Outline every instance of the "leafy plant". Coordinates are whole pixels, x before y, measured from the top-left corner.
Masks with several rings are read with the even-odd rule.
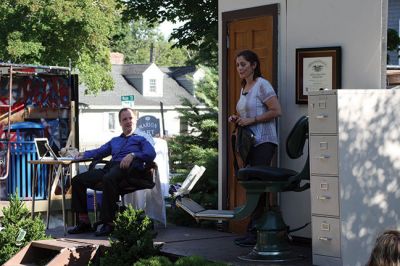
[[[115,221],[115,229],[111,235],[110,248],[106,253],[104,257],[100,259],[100,265],[116,265],[121,266],[125,265],[129,266],[140,259],[144,258],[148,258],[159,253],[159,249],[155,248],[153,244],[153,240],[156,234],[152,230],[152,222],[150,218],[146,216],[143,210],[135,210],[130,206],[123,212],[118,214]]]
[[[147,19],[151,24],[161,23],[165,21],[175,22],[179,21],[183,22],[183,25],[173,30],[170,40],[178,40],[173,46],[180,47],[185,47],[193,51],[199,51],[194,59],[194,63],[201,63],[210,66],[216,66],[218,57],[218,0],[205,0],[201,1],[195,0],[166,0],[162,1],[156,0],[127,0],[122,2],[125,8],[123,11],[123,17],[127,20],[136,20],[140,17]]]
[[[111,66],[109,58],[109,52],[110,40],[113,35],[115,24],[120,18],[119,12],[116,8],[116,0],[99,0],[95,1],[89,0],[53,1],[43,0],[1,0],[0,5],[0,59],[4,62],[10,61],[14,63],[68,66],[70,60],[75,70],[79,70],[80,78],[92,92],[98,92],[102,90],[109,90],[113,88],[114,83],[110,74]]]
[[[172,263],[168,258],[160,256],[155,256],[157,257],[153,257],[146,259],[142,259],[135,263],[133,266],[174,266],[172,265],[179,266],[223,266],[228,265],[224,263],[207,261],[207,260],[199,256],[191,256],[179,258],[175,263]]]
[[[156,256],[154,257],[153,257],[145,259],[141,259],[132,265],[135,266],[170,266],[174,265],[167,257],[161,256]]]
[[[0,264],[4,263],[17,253],[20,249],[26,246],[30,242],[34,240],[48,239],[45,233],[45,225],[39,216],[32,219],[29,211],[23,203],[23,202],[19,200],[18,194],[10,197],[9,206],[2,209],[4,216],[1,221],[1,227],[3,228],[0,232]]]
[[[394,29],[389,28],[387,32],[387,50],[390,51],[397,51],[400,44],[400,38],[398,32]]]
[[[191,55],[187,49],[183,48],[172,47],[175,42],[168,42],[164,37],[160,31],[156,28],[157,24],[152,25],[144,19],[139,17],[137,20],[126,22],[121,21],[117,28],[116,33],[113,37],[111,44],[111,47],[114,52],[121,52],[124,56],[124,63],[129,64],[149,64],[151,47],[153,48],[153,62],[159,66],[183,66]]]
[[[183,257],[177,260],[174,265],[177,266],[223,266],[228,264],[218,262],[214,262],[208,261],[202,257],[196,256],[190,256],[188,257]]]
[[[390,56],[389,52],[395,52],[396,55],[399,49],[400,41],[399,33],[394,29],[390,28],[387,31],[387,63],[390,64]],[[395,58],[391,58],[397,61],[398,56],[398,54]],[[395,64],[397,64],[396,62]]]

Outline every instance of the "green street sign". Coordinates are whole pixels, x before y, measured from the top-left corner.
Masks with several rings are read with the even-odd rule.
[[[121,96],[121,104],[124,108],[125,107],[133,108],[134,104],[134,95],[128,95],[124,96]]]
[[[128,95],[124,96],[121,96],[121,102],[126,101],[134,101],[134,95]]]

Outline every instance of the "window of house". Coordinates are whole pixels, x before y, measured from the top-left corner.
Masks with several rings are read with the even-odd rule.
[[[157,91],[156,80],[157,79],[151,79],[150,78],[149,83],[150,89],[149,87],[150,92],[155,92]]]
[[[108,129],[112,131],[115,130],[115,124],[116,120],[115,122],[116,114],[114,113],[108,113]]]

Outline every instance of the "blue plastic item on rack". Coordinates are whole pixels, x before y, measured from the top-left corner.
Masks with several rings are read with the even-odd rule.
[[[27,161],[37,159],[36,148],[34,142],[35,137],[44,137],[44,129],[43,124],[31,122],[18,122],[12,124],[10,127],[11,136],[10,137],[10,154],[9,175],[7,179],[7,194],[13,194],[17,193],[21,200],[28,200],[32,198],[32,182],[34,175],[33,168]],[[47,183],[47,167],[43,165],[38,165],[38,183],[37,190],[35,195],[36,199],[46,199]],[[8,142],[2,142],[6,145]]]

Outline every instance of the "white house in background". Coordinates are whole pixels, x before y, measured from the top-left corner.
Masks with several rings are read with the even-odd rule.
[[[148,64],[113,64],[111,73],[115,83],[113,91],[100,92],[96,95],[85,95],[86,86],[82,83],[79,88],[79,141],[81,150],[97,147],[121,132],[118,119],[118,112],[123,106],[121,100],[121,96],[133,96],[132,107],[139,112],[139,118],[145,116],[152,116],[159,120],[160,126],[160,135],[163,136],[164,134],[161,110],[161,102],[163,107],[163,111],[165,134],[167,136],[177,135],[183,132],[187,131],[187,125],[180,120],[179,108],[184,108],[181,103],[181,98],[187,98],[192,103],[198,105],[199,108],[206,108],[194,97],[194,87],[193,80],[202,76],[202,70],[196,70],[195,66],[174,67],[159,67],[153,63]]]

